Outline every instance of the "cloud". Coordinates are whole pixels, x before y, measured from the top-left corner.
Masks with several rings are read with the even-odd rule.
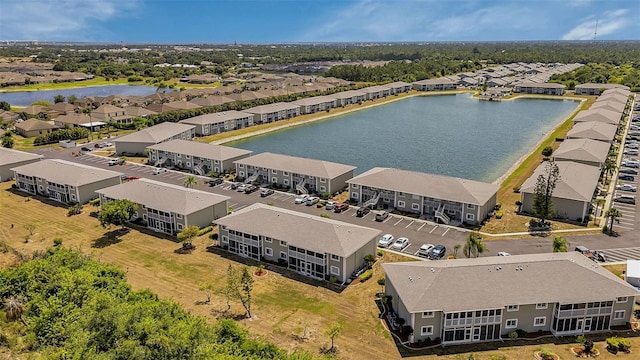
[[[629,20],[623,16],[628,12],[626,9],[619,9],[617,10],[604,12],[601,17],[591,16],[583,19],[581,23],[562,36],[562,40],[589,40],[594,38],[594,33],[596,30],[596,21],[597,23],[597,38],[615,33],[622,28],[626,26],[629,22]]]
[[[569,0],[566,4],[572,7],[583,7],[591,5],[591,3],[594,1],[592,0]]]
[[[86,30],[99,28],[106,22],[137,8],[139,4],[139,0],[60,0],[56,1],[46,0],[18,0],[14,1],[3,1],[0,13],[0,38],[7,40],[75,40],[79,41],[94,40],[87,37],[89,33],[97,34]],[[99,29],[105,31],[108,29]]]

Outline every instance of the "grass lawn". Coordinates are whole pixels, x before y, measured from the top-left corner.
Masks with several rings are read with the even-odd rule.
[[[31,91],[42,90],[50,90],[61,89],[78,88],[90,86],[113,85],[123,85],[127,84],[136,85],[144,85],[144,81],[138,82],[128,82],[127,78],[123,78],[115,80],[107,80],[103,77],[97,76],[95,78],[87,80],[74,82],[52,83],[34,84],[15,86],[11,86],[2,88],[1,92]]]
[[[26,138],[14,133],[13,137],[14,139],[14,149],[24,151],[31,151],[44,148],[51,147],[58,147],[58,143],[36,146],[34,144],[35,137]],[[79,145],[86,143],[90,141],[94,141],[102,139],[108,139],[108,135],[109,133],[111,137],[117,136],[126,135],[136,131],[137,130],[111,130],[107,135],[106,131],[96,132],[92,132],[92,138],[88,140],[87,138],[80,139],[74,141]]]

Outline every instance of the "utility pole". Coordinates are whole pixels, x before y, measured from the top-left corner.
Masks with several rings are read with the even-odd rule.
[[[594,34],[593,40],[595,41],[597,36],[598,20],[600,19],[597,19],[596,22]]]

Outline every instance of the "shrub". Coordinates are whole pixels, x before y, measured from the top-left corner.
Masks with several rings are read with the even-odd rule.
[[[62,245],[63,239],[58,237],[59,238],[54,238],[53,242],[55,247],[59,247],[58,246]]]
[[[378,249],[376,253],[377,253],[377,256],[382,257],[384,254],[383,250],[379,249]]]
[[[614,352],[618,352],[618,348],[619,342],[617,337],[609,337],[611,338],[607,338],[606,341],[608,349]]]
[[[330,276],[329,278],[329,282],[334,283],[338,282],[337,281],[337,278],[334,276]]]
[[[208,237],[212,240],[218,240],[219,236],[219,235],[217,232],[212,234]]]
[[[504,211],[500,210],[496,212],[496,219],[501,219],[503,216],[503,212]]]
[[[522,206],[523,203],[519,200],[515,202],[515,205],[520,206]]]
[[[364,282],[371,278],[373,274],[373,270],[372,269],[368,269],[370,270],[366,270],[362,275],[361,273],[360,278],[359,276],[361,282]]]
[[[203,228],[198,231],[197,236],[200,236],[210,232],[213,230],[213,226],[208,226]]]
[[[553,148],[549,146],[546,146],[542,151],[542,155],[546,157],[550,157],[553,152]]]
[[[521,187],[519,186],[514,186],[513,188],[513,192],[516,193],[520,193]]]
[[[607,233],[608,231],[609,230],[607,225],[604,225],[602,229],[603,234],[604,233]]]
[[[529,227],[537,227],[538,225],[538,221],[534,219],[531,219],[529,222]]]
[[[320,195],[320,197],[324,200],[326,200],[330,198],[331,197],[331,193],[329,192],[325,192]]]
[[[554,359],[555,355],[555,354],[551,349],[545,348],[541,348],[540,351],[541,358],[544,360],[550,360]]]
[[[509,332],[508,336],[510,339],[514,339],[518,338],[518,332],[516,331],[511,331],[513,332]]]
[[[631,345],[630,341],[625,338],[618,338],[618,348],[620,351],[627,352],[630,350]]]
[[[320,217],[324,218],[328,218],[327,219],[331,217],[329,215],[325,213],[321,213],[320,216]]]

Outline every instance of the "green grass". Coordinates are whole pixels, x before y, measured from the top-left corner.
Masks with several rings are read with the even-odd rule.
[[[90,86],[113,85],[131,84],[132,85],[145,85],[144,81],[138,82],[128,82],[127,78],[125,78],[114,80],[107,80],[103,77],[96,76],[94,79],[74,82],[54,83],[34,84],[15,86],[10,86],[2,89],[0,92],[32,91],[37,90],[52,90],[61,89],[80,88]]]
[[[309,297],[291,288],[279,287],[260,294],[260,296],[255,298],[255,302],[265,307],[274,308],[279,308],[283,310],[297,309],[298,310],[305,310],[312,313],[325,316],[331,314],[335,314],[336,310],[332,304],[320,300],[314,297]],[[283,299],[287,299],[286,303]]]

